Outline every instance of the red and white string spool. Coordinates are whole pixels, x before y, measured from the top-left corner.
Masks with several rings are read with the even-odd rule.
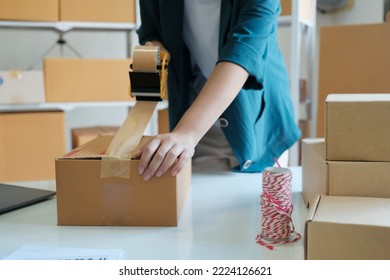
[[[261,223],[261,233],[256,238],[256,242],[272,250],[275,245],[289,243],[299,240],[301,235],[295,231],[291,215],[293,211],[292,196],[291,184],[292,178],[292,174],[291,169],[279,167],[271,167],[264,170],[262,174],[263,180],[262,185],[263,191],[260,197],[261,201],[260,205],[262,214]]]

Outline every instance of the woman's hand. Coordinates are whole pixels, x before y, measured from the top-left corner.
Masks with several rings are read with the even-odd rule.
[[[192,138],[188,135],[176,132],[173,132],[165,134],[161,134],[152,138],[152,139],[138,150],[134,155],[136,157],[140,157],[140,161],[138,165],[138,171],[145,181],[149,180],[153,176],[159,177],[166,173],[171,166],[171,176],[176,176],[182,169],[187,161],[191,159],[194,153],[195,144]]]
[[[171,60],[170,59],[170,55],[169,52],[168,52],[163,44],[159,41],[153,40],[155,41],[147,41],[145,44],[145,46],[157,46],[159,47],[161,51],[165,52],[167,55],[167,61]]]

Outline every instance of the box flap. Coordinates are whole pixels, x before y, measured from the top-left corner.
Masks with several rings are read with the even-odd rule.
[[[323,138],[306,138],[301,140],[303,142],[309,145],[307,146],[309,147],[315,151],[321,158],[325,159],[325,147],[324,142],[325,144],[325,139]]]
[[[321,200],[317,206],[314,214],[311,218],[313,222],[325,222],[343,224],[360,225],[377,226],[390,227],[390,214],[390,199],[384,198],[355,197],[339,196],[321,196]]]
[[[101,159],[106,153],[106,151],[112,140],[114,136],[112,135],[103,135],[97,137],[89,142],[74,149],[68,153],[61,157],[56,158],[58,159]],[[143,136],[138,146],[139,147],[141,146],[151,138],[151,136]]]
[[[308,238],[308,224],[312,221],[314,217],[321,199],[321,195],[317,195],[310,204],[309,212],[305,223],[304,236],[305,236],[304,243],[304,259],[307,259],[307,252],[308,244],[307,246]]]
[[[375,94],[359,94],[351,93],[349,94],[329,94],[326,99],[326,103],[333,102],[390,102],[390,94],[379,94],[381,93]]]
[[[70,152],[61,157],[58,158],[61,159],[66,159],[97,158],[102,158],[105,154],[107,148],[109,144],[110,144],[113,137],[111,136],[100,136],[89,142],[74,149]]]

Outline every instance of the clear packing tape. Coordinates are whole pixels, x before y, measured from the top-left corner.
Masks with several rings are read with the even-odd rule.
[[[124,122],[115,135],[106,152],[101,161],[101,178],[112,177],[130,178],[130,167],[132,155],[138,147],[147,126],[157,106],[159,100],[167,98],[167,90],[166,86],[167,80],[167,75],[168,53],[161,51],[157,46],[137,46],[134,50],[132,68],[130,72],[131,88],[131,95],[136,97],[137,101],[130,111]]]

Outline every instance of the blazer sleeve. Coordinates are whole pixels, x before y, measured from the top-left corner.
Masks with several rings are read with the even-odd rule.
[[[140,9],[141,25],[137,32],[139,39],[141,45],[145,44],[145,42],[153,40],[157,40],[161,41],[161,37],[160,14],[160,1],[156,0],[143,0],[139,1]]]
[[[274,50],[268,48],[270,38],[276,38],[277,21],[280,11],[280,2],[277,0],[242,0],[234,2],[238,5],[238,13],[235,20],[233,19],[232,25],[230,31],[227,35],[227,39],[219,54],[218,62],[223,61],[228,61],[239,65],[245,69],[250,75],[255,78],[258,83],[263,83],[264,69],[266,61],[267,53]]]

